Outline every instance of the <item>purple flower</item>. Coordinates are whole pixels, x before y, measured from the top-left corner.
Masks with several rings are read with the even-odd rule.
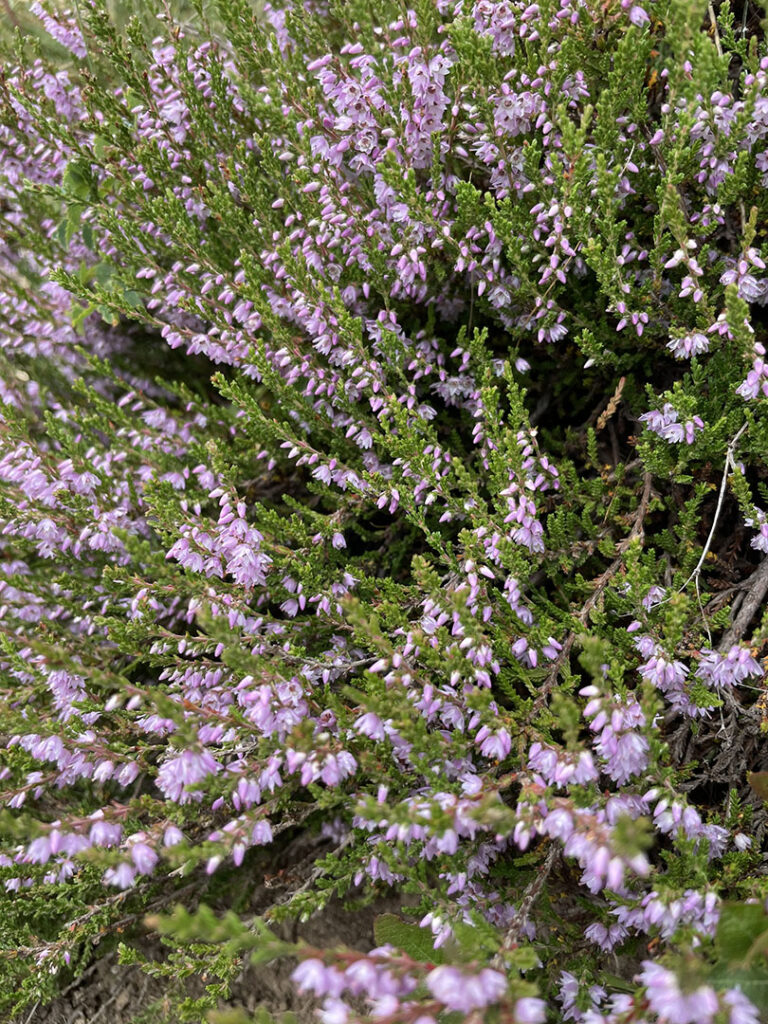
[[[703,648],[701,658],[696,669],[696,675],[707,685],[717,689],[726,689],[738,685],[748,678],[763,677],[764,673],[762,668],[747,648],[738,644],[732,646],[725,655]]]
[[[378,715],[372,712],[367,712],[360,717],[355,724],[355,730],[361,734],[375,740],[383,740],[386,735],[384,725]]]
[[[763,510],[756,508],[754,516],[745,518],[745,524],[748,526],[759,526],[759,532],[751,539],[750,543],[751,547],[764,553],[768,553],[768,518]]]
[[[208,751],[196,752],[187,750],[175,757],[165,760],[159,769],[156,781],[158,787],[168,799],[181,804],[194,800],[198,801],[202,799],[202,792],[193,792],[188,788],[198,784],[210,775],[217,773],[221,767]]]
[[[133,884],[137,870],[131,865],[125,862],[122,862],[115,867],[107,869],[103,877],[103,881],[109,885],[114,885],[122,889],[130,888]]]
[[[571,781],[579,785],[583,785],[598,778],[598,773],[594,765],[592,757],[588,751],[581,751],[570,754],[564,751],[542,746],[538,741],[530,747],[528,766],[542,776],[547,784],[564,785]]]
[[[96,821],[91,827],[89,834],[89,840],[95,846],[102,846],[107,847],[115,845],[120,842],[122,834],[122,826],[104,821]]]
[[[516,1000],[513,1013],[515,1024],[543,1024],[546,1019],[546,1003],[541,999],[533,997],[524,997]]]
[[[477,974],[467,974],[454,967],[445,965],[434,968],[426,977],[426,985],[432,995],[444,1004],[447,1009],[467,1013],[499,1001],[506,992],[507,984],[504,975],[489,968],[483,969]]]
[[[348,1020],[350,1012],[349,1006],[343,1000],[328,996],[324,1000],[322,1006],[317,1012],[317,1015],[322,1024],[345,1024]]]
[[[487,726],[483,726],[477,733],[475,740],[483,756],[492,760],[501,761],[509,755],[511,748],[511,739],[506,729],[500,729],[492,732]]]
[[[340,751],[337,755],[328,754],[325,759],[320,774],[323,782],[329,786],[335,786],[356,771],[357,763],[354,757],[347,751]]]
[[[678,422],[678,413],[670,403],[666,403],[661,411],[653,410],[640,416],[640,421],[644,423],[648,429],[657,434],[670,443],[680,443],[684,440],[687,445],[693,444],[696,433],[704,429],[704,422],[700,417],[695,415],[683,423]]]
[[[184,841],[184,837],[181,831],[176,826],[170,825],[165,829],[163,842],[166,847],[170,847],[178,844]]]
[[[628,934],[628,929],[621,924],[615,924],[608,926],[596,921],[585,929],[585,937],[605,951],[612,951],[615,945],[623,940]]]
[[[692,333],[672,340],[666,345],[677,359],[689,358],[692,356],[696,356],[709,350],[709,338],[700,332],[694,332]]]
[[[681,989],[677,977],[674,973],[651,961],[643,961],[643,970],[637,978],[645,986],[647,999],[651,1009],[661,1020],[670,1024],[712,1024],[714,1016],[718,1011],[719,1003],[714,989],[707,985],[702,985],[685,994]]]
[[[723,1001],[730,1009],[728,1024],[760,1024],[760,1015],[758,1010],[737,987],[724,992]]]
[[[345,989],[346,985],[344,976],[333,967],[327,967],[321,960],[314,958],[310,958],[303,961],[296,967],[291,976],[300,992],[310,991],[316,996],[331,996],[337,999]]]
[[[650,23],[650,18],[645,9],[636,4],[632,4],[629,9],[629,20],[636,26],[641,27],[646,24]]]
[[[37,0],[30,6],[30,12],[42,22],[48,34],[79,59],[84,59],[86,55],[86,47],[81,33],[75,22],[65,15],[60,14],[56,19],[49,15]]]
[[[156,866],[158,859],[157,853],[145,843],[139,842],[130,846],[130,852],[131,858],[138,872],[142,874],[151,874]]]
[[[273,841],[273,833],[270,823],[265,819],[261,819],[254,824],[251,835],[251,840],[254,845],[267,845]]]
[[[527,91],[519,94],[513,93],[505,83],[500,95],[494,98],[494,121],[497,131],[497,135],[508,135],[513,137],[530,131],[532,121],[543,108],[539,97]]]

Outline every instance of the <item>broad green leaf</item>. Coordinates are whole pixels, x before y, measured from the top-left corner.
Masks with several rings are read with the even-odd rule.
[[[114,270],[113,265],[107,262],[102,261],[94,265],[94,276],[99,285],[103,287],[107,286],[113,274]]]
[[[129,289],[124,292],[123,298],[128,305],[133,308],[138,308],[143,306],[141,295],[134,290]]]
[[[756,939],[768,931],[768,919],[761,904],[727,903],[722,905],[714,943],[721,958],[729,963],[737,963],[745,958]]]
[[[405,953],[414,960],[436,964],[444,963],[444,955],[441,949],[435,949],[433,943],[433,937],[430,930],[406,922],[391,913],[378,916],[374,923],[374,936],[378,946],[389,944]]]
[[[90,170],[84,163],[73,161],[67,165],[62,177],[62,183],[65,190],[76,198],[84,201],[90,199],[92,187],[92,179]]]
[[[768,968],[764,967],[736,968],[724,964],[720,964],[715,966],[707,981],[716,988],[720,990],[738,987],[742,992],[761,1012],[764,1020],[768,1013]]]
[[[498,949],[498,937],[490,931],[486,932],[481,928],[460,921],[453,928],[455,938],[463,954],[472,958],[482,958]]]

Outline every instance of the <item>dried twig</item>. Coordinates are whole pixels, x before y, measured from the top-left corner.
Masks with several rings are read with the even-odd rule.
[[[626,377],[621,377],[618,382],[617,386],[605,409],[600,415],[596,424],[596,431],[598,432],[604,429],[608,422],[615,413],[621,400],[622,393],[626,382]]]
[[[121,989],[118,988],[109,999],[106,1000],[100,1007],[94,1016],[90,1019],[90,1024],[94,1024],[102,1015],[117,999],[121,994]]]
[[[627,537],[618,544],[618,550],[624,554],[635,539],[643,540],[644,534],[643,525],[650,501],[652,489],[652,476],[650,472],[645,472],[643,478],[644,486],[639,505],[633,521],[633,525]]]
[[[709,2],[708,7],[711,29],[718,55],[718,56],[722,58],[723,52],[713,4],[713,3]]]
[[[5,12],[5,14],[14,29],[21,30],[21,25],[10,4],[9,0],[2,0],[2,6]]]
[[[650,502],[652,486],[652,475],[647,471],[643,476],[644,484],[643,493],[628,536],[616,546],[620,554],[597,579],[592,592],[585,602],[576,619],[585,626],[591,612],[598,602],[608,584],[624,564],[623,555],[634,540],[644,536],[643,523]],[[551,667],[550,671],[531,708],[525,724],[531,724],[535,716],[544,706],[558,679],[562,666],[566,663],[576,638],[576,631],[571,631],[566,638],[561,650]]]
[[[34,1004],[29,1015],[26,1020],[25,1024],[30,1024],[34,1017],[37,1011],[40,1006],[40,1002],[39,1001]]]
[[[270,911],[291,901],[298,895],[311,889],[314,884],[325,872],[325,866],[316,863],[308,875],[300,885],[288,893],[273,901],[269,909]],[[333,849],[322,854],[318,859],[323,859],[328,856],[337,857],[352,842],[354,837],[353,833],[349,832]]]
[[[719,646],[719,651],[724,654],[729,648],[743,637],[754,615],[761,605],[768,590],[768,556],[761,563],[749,579],[749,586],[740,609],[729,628],[723,636]]]
[[[711,528],[698,562],[692,573],[679,589],[681,593],[691,582],[695,580],[698,588],[698,578],[710,549],[716,531],[723,505],[730,470],[735,469],[734,454],[738,441],[749,425],[745,423],[737,432],[728,445],[716,510]]]
[[[682,593],[690,582],[694,582],[699,607],[707,634],[710,646],[712,641],[708,623],[700,592],[699,578],[705,561],[710,549],[718,524],[724,501],[729,473],[735,470],[734,453],[739,439],[747,428],[748,424],[744,423],[731,440],[728,445],[715,514],[710,531],[700,557],[694,570],[679,589],[678,593]]]
[[[556,843],[552,843],[542,864],[538,869],[537,873],[524,892],[520,905],[512,920],[499,950],[491,961],[493,967],[499,968],[504,966],[504,953],[514,949],[533,906],[541,891],[549,875],[560,850]]]

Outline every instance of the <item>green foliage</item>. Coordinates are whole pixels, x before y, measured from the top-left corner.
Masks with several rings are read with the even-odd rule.
[[[620,977],[584,952],[584,929],[651,891],[675,907],[691,888],[723,900],[716,939],[688,917],[660,938],[680,972],[766,1003],[766,935],[762,899],[756,850],[727,845],[761,810],[765,781],[724,750],[749,722],[748,759],[766,714],[760,689],[714,684],[701,673],[734,619],[728,606],[755,568],[768,482],[766,395],[744,388],[760,369],[767,202],[757,155],[762,43],[742,32],[725,4],[708,36],[689,0],[656,3],[648,21],[615,5],[591,5],[564,31],[558,2],[542,0],[535,21],[505,53],[469,11],[454,16],[435,3],[339,2],[286,11],[272,28],[250,0],[217,3],[82,4],[87,54],[79,63],[36,30],[15,44],[18,63],[65,70],[80,107],[70,117],[51,77],[42,90],[21,70],[0,82],[2,131],[27,123],[53,172],[5,170],[3,309],[35,307],[0,355],[2,422],[3,625],[0,637],[4,793],[0,997],[3,1014],[44,1000],[127,927],[121,958],[165,982],[178,1021],[245,1024],[244,1013],[220,1008],[242,964],[310,954],[270,929],[283,919],[304,923],[339,898],[371,903],[394,884],[451,935],[435,950],[432,931],[390,913],[375,918],[375,940],[407,958],[422,993],[434,967],[504,964],[511,1002],[542,992],[553,1006],[567,950],[581,983],[628,993],[641,946],[662,934],[656,918],[629,935]],[[297,832],[329,842],[265,912],[249,916],[239,878],[269,873],[252,831],[268,822],[279,859]],[[414,84],[400,64],[451,48],[444,118],[413,153]],[[62,884],[41,884],[58,851],[38,852],[59,824],[84,837],[102,812],[121,826],[120,840],[84,844]],[[367,108],[381,152],[356,148],[337,83],[372,89],[361,53],[376,53],[386,69]],[[546,823],[556,811],[578,822],[593,857],[626,871],[630,887],[582,880],[590,865],[569,847],[557,863],[545,851],[565,837]],[[601,733],[631,705],[644,768],[616,771]],[[166,949],[162,960],[142,956],[129,936],[147,912]],[[214,758],[215,769],[176,784],[165,777],[181,754]],[[756,666],[768,635],[766,614],[734,640]],[[668,806],[696,811],[700,827],[658,824]],[[504,130],[501,96],[534,110]],[[530,767],[536,745],[554,753],[560,776]],[[121,867],[142,880],[124,894],[103,888]],[[530,942],[505,934],[537,916],[541,929]],[[24,976],[22,954],[62,971]],[[55,673],[83,681],[68,697],[56,690]],[[206,974],[206,992],[192,999],[184,981]],[[682,337],[697,337],[697,353],[669,352]],[[145,872],[135,843],[158,856]],[[7,7],[23,29],[30,19],[18,4]],[[610,803],[626,793],[632,814]]]

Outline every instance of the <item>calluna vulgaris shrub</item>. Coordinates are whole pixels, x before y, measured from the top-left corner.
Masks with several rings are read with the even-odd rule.
[[[294,956],[297,989],[317,996],[324,1024],[357,1020],[750,1024],[768,1010],[766,830],[768,695],[763,687],[768,579],[768,52],[754,7],[632,0],[311,0],[255,11],[247,0],[223,0],[181,25],[162,7],[149,38],[138,19],[121,35],[97,2],[69,17],[35,3],[31,10],[63,49],[52,65],[21,39],[0,80],[2,385],[0,436],[2,743],[0,1006],[7,1015],[50,997],[84,968],[100,940],[153,913],[171,951],[154,972],[208,975],[208,993],[175,1009],[176,1019],[202,1020],[245,961]],[[336,896],[360,905],[397,892],[404,911],[379,918],[372,952],[285,942],[280,919],[306,920]],[[238,911],[240,897],[298,834],[316,835],[324,853],[282,902],[254,921]]]

